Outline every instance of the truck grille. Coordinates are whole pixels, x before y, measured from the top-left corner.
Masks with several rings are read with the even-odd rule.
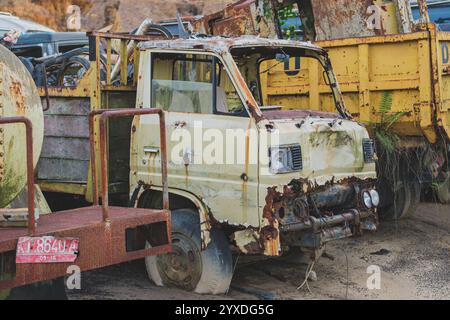
[[[303,169],[303,163],[301,146],[299,145],[295,145],[291,147],[292,157],[293,163],[293,167],[295,171],[299,171]]]
[[[374,144],[373,140],[369,139],[364,139],[363,142],[363,147],[364,159],[365,163],[373,163],[375,157]]]

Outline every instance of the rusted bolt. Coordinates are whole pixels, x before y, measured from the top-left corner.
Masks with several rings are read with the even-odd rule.
[[[132,127],[132,131],[134,134],[137,130],[136,126],[133,125]]]

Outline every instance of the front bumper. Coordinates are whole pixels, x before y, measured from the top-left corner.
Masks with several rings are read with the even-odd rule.
[[[294,246],[310,248],[316,250],[321,248],[328,242],[361,234],[365,231],[376,231],[378,226],[378,218],[376,206],[369,207],[364,203],[363,196],[364,192],[375,190],[376,180],[363,180],[352,178],[335,183],[331,182],[323,186],[313,185],[309,180],[295,180],[283,188],[283,192],[278,192],[276,188],[269,188],[264,209],[264,217],[266,224],[262,231],[262,236],[264,241],[265,253],[269,255],[278,255],[276,251],[280,251],[283,246]],[[278,242],[279,248],[275,247]],[[273,248],[271,251],[266,248]]]

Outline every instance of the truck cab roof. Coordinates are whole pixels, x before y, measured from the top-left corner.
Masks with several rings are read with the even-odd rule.
[[[140,48],[144,50],[149,49],[168,49],[191,50],[205,50],[219,53],[229,51],[232,49],[240,48],[263,47],[289,47],[301,49],[306,49],[322,53],[326,53],[323,49],[309,42],[303,42],[287,40],[271,39],[263,38],[252,36],[241,36],[243,37],[234,38],[214,37],[190,39],[162,40],[148,41],[140,44]]]

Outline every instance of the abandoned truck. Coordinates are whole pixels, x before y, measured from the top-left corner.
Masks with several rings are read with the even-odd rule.
[[[91,163],[96,157],[89,154],[88,116],[91,109],[97,112],[133,105],[138,110],[161,109],[165,111],[167,136],[168,178],[172,227],[173,252],[156,258],[148,257],[146,263],[150,278],[159,286],[171,285],[201,293],[221,294],[228,290],[232,276],[232,252],[254,255],[279,256],[296,247],[307,251],[312,260],[319,258],[326,242],[359,234],[365,230],[374,231],[378,226],[377,210],[379,195],[375,187],[377,177],[373,144],[365,127],[349,119],[331,64],[326,53],[318,47],[307,43],[246,37],[235,39],[219,38],[160,40],[145,36],[92,33],[90,37],[91,67],[75,88],[48,88],[50,107],[45,113],[46,124],[44,146],[37,172],[39,184],[46,193],[80,195],[90,202],[95,201],[98,182],[89,172],[99,168]],[[162,195],[161,167],[166,149],[161,146],[157,119],[153,116],[141,115],[120,124],[111,118],[108,127],[109,165],[104,173],[108,176],[110,201],[144,209],[162,209]],[[260,80],[266,70],[258,71],[261,62],[267,60],[283,63],[296,55],[316,62],[318,76],[324,76],[333,93],[336,109],[331,113],[303,110],[287,112],[276,106],[262,104]],[[114,65],[111,60],[120,61],[118,80],[111,76]],[[97,147],[100,139],[96,126],[90,126]],[[120,47],[121,59],[112,56],[112,47]],[[147,247],[159,246],[158,239],[149,238]],[[105,81],[100,81],[102,72],[106,74]],[[45,98],[45,91],[40,87],[41,96]],[[304,103],[298,99],[299,108]]]
[[[319,258],[320,251],[326,242],[358,234],[364,230],[375,230],[378,222],[376,208],[379,203],[379,194],[375,189],[376,175],[373,145],[364,126],[349,120],[329,59],[322,49],[306,43],[250,38],[231,39],[211,38],[211,39],[156,41],[141,44],[140,69],[136,108],[160,108],[166,110],[169,158],[169,183],[171,195],[174,252],[165,256],[146,258],[148,274],[157,285],[173,285],[201,293],[222,293],[227,291],[232,277],[232,264],[230,244],[237,253],[278,256],[293,246],[311,250],[313,259]],[[260,66],[261,61],[272,60],[282,63],[295,55],[310,59],[323,68],[318,74],[326,77],[332,91],[336,109],[334,113],[311,112],[307,110],[281,111],[281,107],[261,105]],[[156,122],[150,117],[134,118],[131,133],[131,155],[130,190],[138,194],[137,206],[156,209],[161,206],[160,155]],[[243,158],[243,162],[228,157],[233,151]],[[299,107],[304,103],[299,99]],[[228,158],[222,162],[221,156]]]
[[[425,0],[416,1],[413,7],[418,21],[414,21],[409,0],[364,1],[356,0],[301,0],[265,1],[241,0],[223,10],[201,18],[191,19],[194,31],[212,35],[220,35],[234,37],[246,34],[258,34],[265,37],[284,38],[299,38],[312,41],[327,51],[332,62],[348,110],[354,119],[365,124],[376,143],[378,154],[378,175],[382,200],[379,210],[380,218],[399,219],[412,215],[421,199],[422,191],[431,192],[439,202],[450,203],[450,122],[447,92],[449,68],[448,32],[440,31],[435,24],[428,23],[430,19]],[[299,108],[298,99],[305,102],[300,107],[320,111],[332,111],[335,107],[331,90],[322,77],[317,77],[315,64],[311,65],[298,56],[283,64],[277,64],[269,61],[261,66],[262,70],[270,69],[262,79],[262,100],[269,105],[281,105],[287,110]]]
[[[35,168],[41,153],[44,137],[44,121],[43,108],[35,83],[24,65],[12,52],[0,45],[0,299],[18,295],[23,298],[44,298],[39,289],[28,290],[22,286],[67,276],[68,267],[75,265],[83,271],[96,269],[171,251],[170,234],[170,214],[168,210],[168,198],[166,161],[162,161],[162,177],[165,201],[164,210],[155,210],[109,206],[108,195],[108,185],[105,170],[101,170],[102,192],[102,205],[100,207],[97,196],[93,206],[68,211],[51,213],[46,201],[35,182]],[[100,137],[106,137],[106,120],[111,117],[117,118],[137,114],[154,114],[159,116],[161,132],[161,149],[166,147],[164,116],[163,110],[151,109],[146,110],[132,109],[97,112],[90,115],[100,117]],[[142,246],[130,246],[131,238],[144,236],[158,242],[150,248],[145,248],[145,240],[141,240]],[[101,160],[100,169],[107,167],[106,138],[100,140]],[[96,170],[92,170],[93,180],[97,180]],[[92,147],[93,159],[96,159],[96,150]]]

